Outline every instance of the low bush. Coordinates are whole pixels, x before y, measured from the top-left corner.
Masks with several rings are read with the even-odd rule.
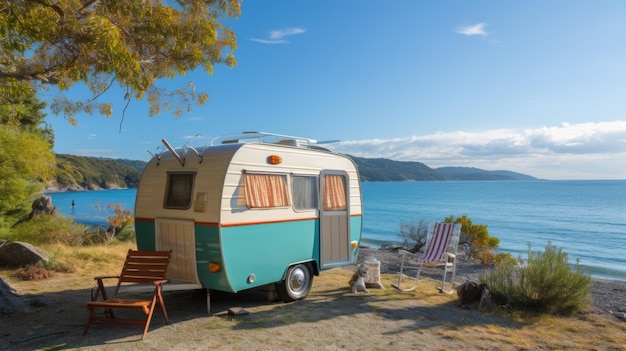
[[[9,231],[7,239],[10,241],[18,241],[27,242],[34,245],[54,243],[60,243],[71,246],[75,246],[83,244],[84,238],[83,238],[86,226],[81,224],[77,224],[73,219],[55,215],[40,215],[32,218],[17,225]]]
[[[83,224],[76,223],[72,218],[65,217],[58,215],[39,215],[18,224],[8,230],[1,238],[10,241],[21,241],[36,245],[60,243],[70,246],[96,245],[113,242],[130,242],[135,240],[135,233],[131,215],[119,207],[112,207],[115,212],[122,211],[121,214],[107,215],[108,229],[100,226],[90,227]]]
[[[32,281],[43,280],[51,278],[55,276],[54,272],[44,267],[36,265],[30,265],[25,267],[20,270],[15,274],[18,279],[23,280]]]
[[[567,254],[560,249],[548,243],[544,252],[532,252],[529,245],[528,259],[525,263],[520,257],[517,264],[512,261],[506,261],[480,277],[481,282],[487,284],[488,288],[496,302],[520,310],[531,310],[561,314],[567,314],[583,310],[590,304],[591,283],[590,275],[583,272],[577,263],[572,271],[568,261]]]

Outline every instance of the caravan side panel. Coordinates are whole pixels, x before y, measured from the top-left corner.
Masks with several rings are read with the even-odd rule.
[[[246,205],[243,180],[244,172],[298,175],[311,175],[319,177],[322,170],[336,170],[348,175],[348,184],[350,240],[359,242],[361,232],[361,195],[358,174],[353,163],[349,158],[336,154],[294,147],[281,147],[263,144],[245,144],[234,156],[225,178],[221,213],[221,241],[224,264],[232,287],[236,291],[282,280],[284,272],[292,264],[306,262],[315,262],[317,272],[323,268],[319,266],[320,258],[320,226],[319,209],[296,211],[292,207],[264,209],[249,209]],[[279,164],[270,164],[266,161],[269,155],[278,155],[283,161]],[[350,260],[354,262],[356,251],[350,251]],[[350,242],[346,242],[343,247],[348,247]]]
[[[220,290],[231,291],[224,272],[217,274],[208,274],[208,262],[222,262],[222,256],[219,236],[220,208],[224,177],[232,156],[240,145],[229,145],[213,148],[211,152],[206,152],[201,163],[196,154],[187,154],[184,167],[175,159],[166,153],[158,163],[155,158],[149,162],[144,171],[137,193],[135,210],[137,243],[139,249],[154,250],[174,249],[174,255],[181,255],[181,263],[170,267],[171,277],[183,277],[187,280],[193,278],[207,287],[219,286]],[[168,179],[168,175],[177,172],[195,172],[193,188],[191,192],[191,200],[188,208],[168,208],[164,206]],[[193,274],[189,265],[193,265],[197,273]]]

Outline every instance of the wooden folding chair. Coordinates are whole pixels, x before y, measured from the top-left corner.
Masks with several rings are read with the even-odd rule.
[[[92,294],[92,301],[86,303],[90,313],[83,335],[87,333],[92,324],[99,324],[143,327],[144,331],[141,340],[145,338],[155,309],[161,310],[167,325],[169,321],[162,294],[162,285],[168,282],[166,278],[167,269],[172,255],[172,251],[137,251],[129,250],[121,272],[119,276],[102,276],[93,278],[97,281],[97,285]],[[154,291],[151,300],[142,300],[122,298],[118,296],[121,286],[129,283],[154,285]],[[140,310],[147,316],[144,320],[115,318],[114,309],[133,309]],[[118,279],[113,297],[109,298],[102,280],[113,278]],[[103,309],[108,313],[108,317],[99,317],[95,315],[95,311]],[[102,300],[98,301],[100,295]]]

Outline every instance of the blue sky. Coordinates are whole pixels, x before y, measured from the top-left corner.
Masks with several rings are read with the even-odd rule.
[[[170,112],[149,118],[145,102],[135,102],[129,107],[120,133],[122,103],[114,103],[114,117],[79,116],[78,126],[70,126],[62,116],[46,117],[56,134],[55,152],[79,155],[147,160],[165,137],[173,146],[181,146],[192,136],[200,134],[190,145],[204,145],[215,136],[252,130],[300,136],[321,140],[342,140],[332,146],[333,150],[358,156],[422,162],[430,167],[463,166],[494,170],[505,169],[547,179],[626,179],[626,2],[609,0],[600,2],[569,0],[541,1],[355,1],[310,1],[244,0],[240,18],[230,21],[238,39],[236,68],[217,66],[212,76],[196,71],[174,80],[159,82],[163,86],[179,87],[191,81],[210,96],[209,102],[176,119]],[[120,101],[121,95],[109,94],[106,99]]]

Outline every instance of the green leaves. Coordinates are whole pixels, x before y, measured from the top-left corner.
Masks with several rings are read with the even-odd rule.
[[[211,74],[214,64],[225,64],[232,67],[236,64],[233,53],[237,46],[235,34],[220,22],[225,17],[237,17],[240,13],[240,0],[178,0],[175,5],[157,0],[100,1],[87,3],[77,0],[59,0],[54,2],[21,0],[0,0],[0,88],[13,80],[57,84],[64,96],[79,82],[85,83],[93,96],[80,104],[66,97],[55,99],[52,108],[55,114],[63,114],[72,123],[76,123],[76,115],[98,113],[110,117],[113,113],[110,103],[98,102],[112,85],[99,82],[115,80],[129,92],[128,101],[148,97],[150,115],[170,109],[177,115],[190,108],[190,100],[200,105],[208,100],[208,94],[190,90],[184,87],[171,90],[159,87],[158,82],[163,78],[174,78],[197,68]],[[185,96],[174,100],[172,96]]]
[[[519,258],[520,264],[507,264],[497,265],[495,269],[482,276],[481,281],[487,284],[491,293],[500,303],[509,305],[514,308],[525,310],[527,309],[564,314],[584,310],[590,302],[591,284],[590,275],[582,271],[577,262],[573,271],[568,262],[568,255],[549,242],[543,252],[532,252],[529,244],[528,257],[525,263]]]
[[[54,167],[54,158],[49,142],[39,135],[21,130],[0,123],[0,216],[6,212],[27,207],[31,195],[43,188],[43,181],[51,178]]]

